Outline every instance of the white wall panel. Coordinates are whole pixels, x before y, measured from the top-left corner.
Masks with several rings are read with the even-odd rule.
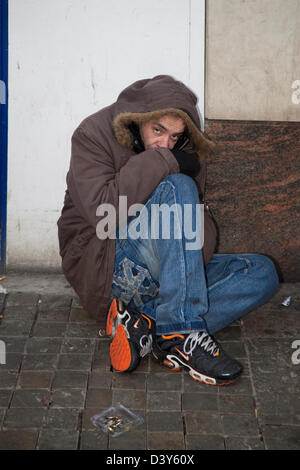
[[[59,267],[59,261],[56,222],[60,214],[65,190],[65,179],[70,157],[70,138],[77,125],[90,114],[115,101],[120,91],[135,80],[162,74],[169,74],[185,82],[199,96],[199,109],[203,113],[204,95],[204,0],[81,0],[9,0],[9,124],[8,147],[8,242],[7,256],[8,266],[41,267]]]

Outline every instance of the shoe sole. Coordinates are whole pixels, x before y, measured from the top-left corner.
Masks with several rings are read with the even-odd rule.
[[[113,332],[113,326],[115,319],[116,318],[118,314],[117,301],[118,300],[114,299],[111,304],[107,317],[106,326],[106,333],[107,335],[112,336]]]
[[[240,373],[233,377],[227,380],[222,379],[218,379],[201,373],[199,371],[195,371],[192,367],[184,363],[178,358],[176,356],[168,355],[162,360],[152,351],[153,356],[161,365],[165,367],[169,370],[175,372],[179,372],[183,368],[188,369],[188,372],[195,381],[209,385],[216,386],[225,386],[233,383],[238,377]]]
[[[111,337],[112,341],[110,345],[110,358],[112,367],[116,370],[122,372],[128,371],[129,372],[133,371],[138,365],[140,361],[140,357],[147,354],[142,355],[142,351],[139,353],[134,343],[130,341],[127,329],[125,324],[121,323],[128,314],[126,311],[120,312],[118,308],[118,302],[116,298],[114,298],[109,309],[106,322],[106,334]],[[148,322],[150,330],[151,327],[151,320],[146,315],[142,314],[142,315]],[[140,318],[133,327],[138,328]],[[151,343],[152,345],[152,338]]]
[[[130,371],[134,370],[137,366],[139,362],[139,358],[136,352],[133,344],[128,341],[125,329],[123,325],[119,325],[117,328],[116,333],[110,345],[110,358],[112,367],[116,370],[120,372]]]

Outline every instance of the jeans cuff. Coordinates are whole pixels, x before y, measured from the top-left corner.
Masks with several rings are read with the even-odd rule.
[[[198,331],[203,330],[207,331],[206,323],[204,319],[203,319],[195,321],[182,323],[176,323],[165,325],[157,325],[156,323],[156,333],[157,335],[168,334],[189,334],[189,333]]]

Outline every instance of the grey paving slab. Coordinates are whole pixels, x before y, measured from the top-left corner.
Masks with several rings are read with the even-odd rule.
[[[35,450],[37,442],[38,436],[38,430],[2,430],[0,433],[0,450],[16,450],[14,451],[23,450]]]
[[[0,449],[22,449],[159,450],[245,450],[300,449],[300,406],[299,401],[300,365],[291,358],[297,359],[293,343],[300,339],[300,284],[283,284],[273,298],[266,304],[215,335],[225,350],[243,363],[244,373],[235,383],[225,387],[212,387],[196,382],[184,371],[173,373],[163,368],[150,357],[144,358],[135,372],[122,374],[111,370],[109,358],[110,341],[107,337],[99,338],[95,322],[81,306],[78,298],[63,278],[55,275],[15,275],[7,283],[9,294],[0,296],[0,339],[6,345],[6,362],[0,365]],[[112,437],[95,428],[91,421],[92,416],[119,402],[142,417],[143,424],[118,437]],[[282,300],[289,295],[293,296],[289,307],[282,306]]]
[[[64,430],[47,428],[43,428],[40,433],[38,442],[37,447],[38,450],[77,450],[78,446],[79,435],[79,431],[68,430],[68,433]]]

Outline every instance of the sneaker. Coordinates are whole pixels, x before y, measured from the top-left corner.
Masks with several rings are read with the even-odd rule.
[[[202,331],[189,334],[179,334],[158,336],[153,344],[153,349],[152,353],[155,359],[163,365],[174,371],[178,371],[183,367],[188,369],[189,373],[194,380],[212,385],[225,385],[230,383],[241,374],[243,367],[239,362],[230,358],[225,353],[212,337],[206,331]]]
[[[138,366],[140,359],[152,351],[153,327],[152,321],[144,314],[133,311],[125,307],[123,303],[114,298],[109,310],[106,323],[106,332],[112,339],[110,346],[110,358],[112,367],[118,371],[132,371]]]

